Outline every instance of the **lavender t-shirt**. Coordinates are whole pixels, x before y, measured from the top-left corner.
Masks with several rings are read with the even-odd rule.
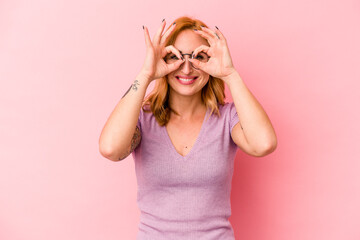
[[[220,117],[207,111],[196,142],[186,156],[179,155],[171,141],[165,127],[160,126],[151,112],[147,113],[141,109],[137,125],[141,131],[141,141],[132,154],[134,161],[138,187],[137,198],[137,203],[141,213],[137,240],[235,240],[232,226],[228,219],[231,215],[230,196],[234,162],[237,146],[231,138],[231,130],[239,120],[234,103],[227,103],[223,106],[219,104]]]

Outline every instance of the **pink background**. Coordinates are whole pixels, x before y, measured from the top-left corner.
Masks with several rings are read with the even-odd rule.
[[[128,88],[141,68],[145,57],[145,46],[142,25],[149,26],[151,38],[165,17],[168,24],[179,16],[186,15],[201,19],[213,29],[218,26],[227,39],[233,62],[248,87],[267,112],[277,133],[278,146],[275,152],[263,158],[250,157],[239,150],[236,157],[231,197],[232,209],[231,221],[237,240],[360,240],[360,183],[359,170],[360,116],[358,104],[360,100],[360,2],[355,0],[299,1],[276,0],[220,1],[95,1],[19,1],[1,0],[0,5],[0,194],[0,240],[80,240],[100,240],[135,239],[139,220],[139,211],[136,204],[137,187],[133,160],[130,156],[122,162],[113,162],[102,157],[98,149],[99,135],[109,115]],[[232,101],[227,87],[228,100]]]

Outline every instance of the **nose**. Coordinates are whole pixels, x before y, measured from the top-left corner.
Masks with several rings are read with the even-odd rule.
[[[180,68],[182,68],[182,71],[186,74],[190,73],[191,72],[193,67],[192,66],[191,62],[189,61],[190,57],[190,54],[183,54],[183,56],[185,60],[185,62],[181,64]],[[189,56],[184,56],[187,55]]]

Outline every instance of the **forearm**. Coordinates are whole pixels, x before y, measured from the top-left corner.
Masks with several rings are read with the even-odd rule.
[[[140,73],[136,76],[135,80],[111,113],[101,133],[99,141],[99,149],[103,156],[115,158],[125,153],[131,143],[132,138],[134,134],[143,100],[146,93],[146,90],[150,82],[147,78]]]
[[[260,104],[252,94],[243,81],[236,70],[232,75],[224,79],[231,93],[238,115],[240,123],[248,144],[258,151],[260,152],[267,151],[276,147],[277,143],[276,135],[272,125],[266,113]]]

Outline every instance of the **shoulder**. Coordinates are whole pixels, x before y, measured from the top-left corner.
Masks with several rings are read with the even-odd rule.
[[[232,118],[233,120],[234,110],[236,114],[236,110],[234,104],[231,102],[224,102],[223,104],[217,103],[218,113],[217,113],[216,109],[209,109],[209,110],[211,117],[209,116],[215,122],[218,124],[220,124],[220,122],[224,122],[224,124],[231,121]]]
[[[225,105],[218,105],[219,107],[219,111],[221,115],[221,117],[220,118],[229,125],[229,128],[230,132],[239,120],[239,117],[238,117],[236,108],[234,102],[227,102],[223,104]]]
[[[148,120],[153,117],[154,117],[154,116],[150,108],[148,108],[150,107],[146,105],[140,108],[140,116],[139,114],[140,119],[144,120]]]
[[[225,102],[223,105],[218,103],[218,107],[221,118],[223,116],[229,115],[233,110],[234,108],[235,107],[233,102]]]
[[[159,125],[157,121],[155,116],[149,107],[145,105],[143,109],[143,107],[140,108],[139,121],[143,128],[142,130],[144,131],[152,129],[159,127]]]

